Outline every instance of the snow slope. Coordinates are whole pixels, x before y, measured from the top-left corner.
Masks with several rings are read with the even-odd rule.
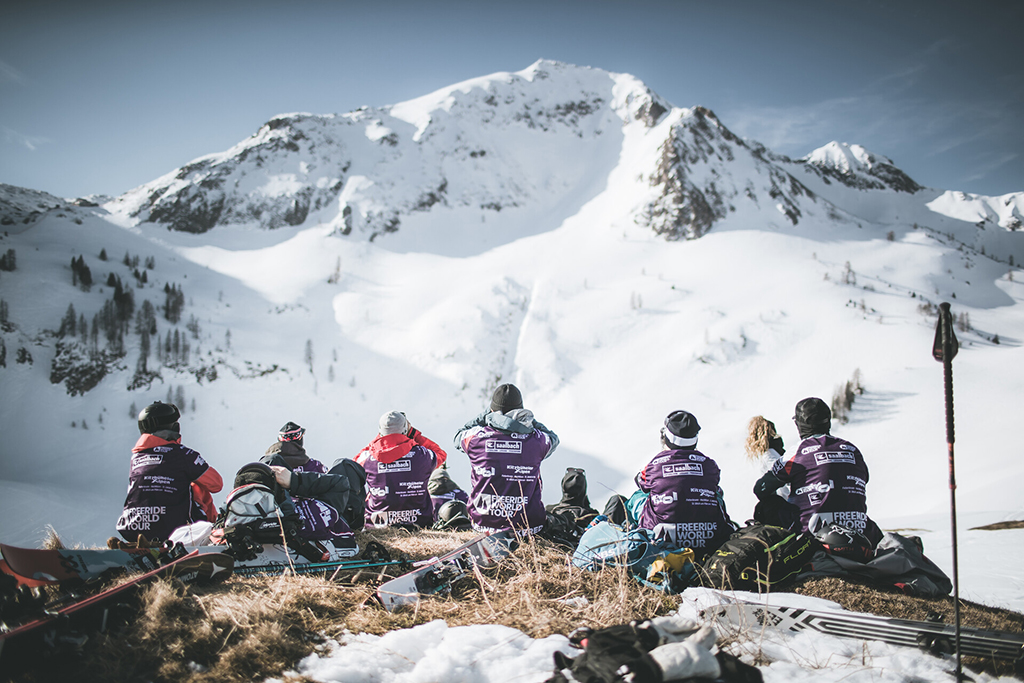
[[[485,406],[492,387],[507,380],[520,385],[529,408],[561,437],[562,447],[543,465],[549,503],[566,465],[587,468],[591,499],[600,506],[612,491],[629,494],[633,475],[656,451],[660,422],[672,409],[690,409],[702,424],[699,448],[722,465],[725,498],[735,519],[750,516],[756,470],[742,455],[746,421],[758,413],[775,421],[790,449],[799,441],[790,419],[795,402],[813,394],[827,399],[858,372],[865,389],[835,432],[859,445],[871,467],[870,513],[889,529],[907,515],[940,515],[948,506],[942,372],[931,356],[935,304],[948,300],[965,324],[955,365],[958,505],[986,522],[1024,518],[1018,486],[1024,466],[1000,427],[1013,420],[1024,383],[1024,277],[1012,264],[1024,259],[1020,193],[994,199],[910,186],[891,161],[850,144],[794,161],[736,137],[705,108],[673,108],[631,76],[542,61],[523,71],[474,79],[405,103],[336,115],[280,115],[231,150],[207,156],[97,207],[63,205],[30,218],[23,210],[0,237],[0,254],[15,249],[18,269],[0,272],[0,298],[6,304],[5,363],[0,369],[0,509],[6,542],[35,545],[49,523],[68,541],[100,545],[111,534],[123,500],[128,453],[137,436],[133,414],[155,398],[183,403],[183,438],[226,476],[261,455],[289,419],[306,426],[310,453],[327,463],[354,454],[374,436],[378,415],[396,408],[441,445]],[[125,336],[125,355],[110,362],[96,388],[75,396],[49,380],[68,303],[91,323],[113,291],[105,282],[111,272],[130,286],[137,310],[146,299],[160,312],[167,284],[182,288],[186,303],[177,325],[157,315],[157,340],[176,330],[191,345],[182,364],[150,358],[151,381],[130,389],[143,343],[132,327]],[[74,285],[69,263],[80,255],[97,281],[87,293]],[[25,190],[0,187],[2,214],[26,207]],[[453,477],[468,484],[467,463],[451,452]],[[125,252],[154,267],[123,265]]]

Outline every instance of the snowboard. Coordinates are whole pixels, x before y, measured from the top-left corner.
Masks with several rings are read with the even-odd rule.
[[[918,647],[937,655],[952,654],[955,650],[955,626],[939,622],[919,621],[850,612],[817,611],[808,609],[739,602],[724,604],[705,609],[702,613],[703,618],[729,624],[733,629],[756,628],[772,628],[797,632],[809,630],[845,638],[876,640],[896,645]],[[1019,667],[1024,660],[1024,634],[961,627],[961,654],[966,655],[1012,661]]]
[[[72,582],[87,582],[121,571],[147,572],[157,568],[167,560],[186,553],[179,545],[170,551],[163,548],[150,548],[119,550],[111,549],[31,549],[0,544],[0,549],[7,572],[23,579],[23,584],[36,586]]]
[[[105,631],[123,617],[130,617],[134,612],[129,603],[143,586],[157,578],[174,577],[184,582],[203,585],[222,581],[232,575],[233,561],[230,556],[218,553],[202,554],[192,552],[146,572],[135,575],[124,582],[94,594],[83,597],[73,592],[65,594],[37,613],[25,616],[11,624],[0,620],[0,663],[4,669],[34,658],[49,650],[59,650],[63,647],[79,648],[87,641],[89,633]]]
[[[513,529],[478,536],[454,550],[421,563],[419,567],[380,586],[377,591],[378,598],[387,611],[394,611],[403,605],[416,605],[422,596],[433,595],[449,591],[453,582],[472,571],[473,567],[486,568],[492,567],[514,550],[518,542]]]

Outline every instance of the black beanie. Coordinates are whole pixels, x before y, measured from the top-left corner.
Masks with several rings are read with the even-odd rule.
[[[278,440],[282,442],[291,441],[296,441],[301,445],[305,429],[300,426],[296,423],[289,421],[279,430]]]
[[[662,434],[663,438],[670,444],[680,447],[694,447],[697,442],[697,437],[700,427],[695,417],[690,412],[679,410],[671,413],[666,417]]]
[[[523,408],[522,394],[514,384],[504,384],[497,387],[492,396],[491,407],[491,412],[497,412],[506,413],[511,410]]]
[[[793,418],[802,439],[815,434],[828,434],[830,430],[831,412],[827,404],[819,398],[811,397],[799,401],[796,405]]]

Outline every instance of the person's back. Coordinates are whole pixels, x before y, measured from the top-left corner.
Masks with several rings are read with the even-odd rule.
[[[381,416],[377,437],[357,455],[356,460],[366,471],[366,499],[365,522],[368,527],[380,527],[404,525],[429,528],[434,522],[434,508],[428,488],[428,481],[433,471],[446,461],[446,453],[436,444],[410,425],[404,413],[392,411]]]
[[[639,526],[653,531],[656,537],[669,539],[676,545],[692,548],[699,556],[715,548],[727,539],[732,530],[725,508],[720,487],[721,472],[716,462],[696,449],[699,426],[693,416],[685,411],[675,411],[666,418],[662,433],[662,442],[665,449],[655,456],[635,478],[640,491],[648,494],[646,502],[637,508],[636,519]]]
[[[556,435],[534,419],[533,413],[523,408],[521,395],[515,386],[507,384],[499,386],[492,398],[491,410],[483,413],[463,427],[455,437],[456,446],[468,456],[471,468],[470,516],[476,529],[483,531],[494,531],[514,528],[536,533],[544,527],[546,513],[542,500],[541,462],[554,451],[558,443]]]
[[[794,418],[802,440],[794,452],[778,460],[771,471],[761,478],[754,490],[760,499],[772,495],[783,483],[790,486],[789,501],[799,508],[801,529],[814,533],[834,523],[850,527],[866,535],[874,546],[882,534],[867,515],[866,490],[869,475],[867,466],[859,449],[851,443],[830,434],[831,411],[821,399],[809,398],[798,402]]]
[[[303,521],[299,535],[306,540],[348,540],[353,536],[350,523],[343,515],[353,488],[347,478],[332,473],[320,461],[308,456],[304,447],[305,429],[293,422],[288,422],[279,431],[278,440],[267,449],[260,461],[271,467],[279,484],[288,491],[296,509]]]
[[[116,524],[117,530],[126,541],[137,542],[140,535],[149,541],[166,540],[176,528],[204,520],[213,522],[218,516],[211,495],[221,490],[223,483],[220,474],[206,462],[199,453],[182,445],[179,421],[180,414],[175,405],[156,402],[143,409],[138,419],[141,436],[132,451],[128,491],[122,513]]]
[[[832,523],[849,526],[863,533],[867,526],[866,485],[868,478],[868,470],[860,451],[848,441],[826,434],[805,438],[791,456],[780,460],[772,470],[776,476],[789,482],[792,492],[790,499],[800,510],[800,522],[802,529],[813,532]]]
[[[431,498],[435,522],[438,520],[438,514],[442,506],[451,501],[458,501],[464,503],[468,506],[469,496],[451,477],[447,469],[447,464],[434,470],[429,477],[427,484],[428,492]]]

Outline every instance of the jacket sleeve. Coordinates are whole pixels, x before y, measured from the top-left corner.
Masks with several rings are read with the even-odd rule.
[[[221,491],[223,487],[223,480],[220,474],[210,465],[205,472],[194,482],[198,486],[211,494]]]
[[[347,492],[350,488],[346,477],[338,474],[310,472],[302,472],[292,471],[292,479],[289,491],[293,496],[321,499],[325,496],[329,496],[343,491]]]
[[[340,474],[292,471],[292,478],[289,492],[292,496],[304,498],[313,498],[329,505],[342,515],[348,505],[352,490],[348,477]]]
[[[644,492],[649,493],[651,489],[651,485],[648,481],[646,475],[648,466],[646,466],[635,476],[634,481],[639,489]]]
[[[473,419],[468,422],[460,429],[456,433],[453,440],[456,447],[459,451],[465,452],[462,447],[462,443],[463,435],[468,431],[478,426],[482,426],[486,425],[486,416],[489,411],[484,411]]]
[[[416,444],[425,448],[433,452],[436,457],[435,468],[440,467],[446,462],[447,456],[446,452],[437,444],[422,434],[419,430],[413,429],[410,435]]]
[[[208,466],[205,472],[196,480],[191,482],[190,486],[193,498],[203,511],[209,521],[214,522],[218,516],[217,509],[211,494],[222,490],[223,484],[222,477],[212,466]]]
[[[753,491],[760,501],[770,496],[774,495],[778,488],[782,487],[786,483],[780,480],[771,470],[762,476],[755,484]]]
[[[545,459],[554,453],[560,442],[559,438],[554,432],[538,421],[534,420],[533,425],[536,429],[547,435],[551,441],[551,445],[545,458]]]

